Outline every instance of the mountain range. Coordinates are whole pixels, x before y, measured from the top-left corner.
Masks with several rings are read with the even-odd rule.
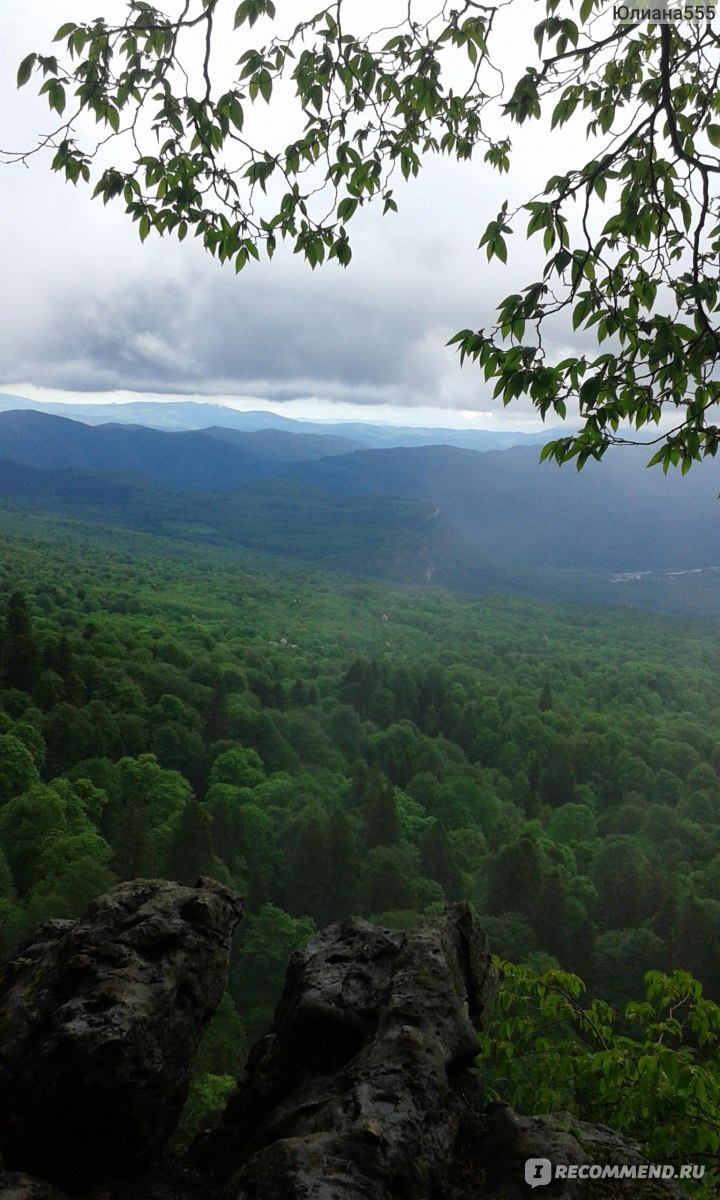
[[[508,448],[513,445],[540,445],[564,431],[548,428],[531,434],[506,430],[468,430],[444,428],[424,428],[360,422],[324,422],[292,419],[269,411],[241,411],[226,405],[192,401],[162,402],[153,401],[100,404],[80,404],[34,401],[0,392],[0,412],[19,410],[41,412],[78,421],[89,425],[108,424],[137,425],[173,432],[203,430],[213,427],[248,432],[276,430],[291,434],[325,435],[353,441],[355,448],[385,447],[444,444],[479,450]]]
[[[250,480],[277,474],[279,465],[353,451],[356,443],[327,435],[291,434],[275,429],[245,433],[216,427],[200,432],[165,432],[136,425],[122,424],[89,425],[65,418],[31,411],[0,412],[0,458],[44,469],[76,469],[113,471],[146,477],[179,489],[228,489]]]
[[[490,589],[611,601],[683,606],[690,588],[701,594],[703,611],[715,611],[720,583],[720,468],[712,460],[697,466],[685,477],[645,469],[646,449],[618,449],[580,472],[538,461],[538,447],[521,446],[481,452],[445,445],[357,449],[354,439],[326,433],[274,429],[246,431],[214,426],[198,431],[169,432],[118,423],[95,426],[27,410],[0,413],[0,504],[5,507],[37,510],[179,538],[258,550],[353,571],[471,591]]]

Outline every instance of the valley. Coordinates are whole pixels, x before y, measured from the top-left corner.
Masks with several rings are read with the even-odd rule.
[[[6,510],[40,512],[188,540],[272,553],[332,570],[477,594],[490,592],[625,605],[714,618],[719,610],[718,575],[709,569],[720,560],[720,533],[715,496],[720,488],[720,472],[711,459],[683,479],[644,469],[644,451],[621,449],[579,474],[538,462],[538,449],[528,446],[480,451],[444,445],[357,449],[353,441],[334,434],[294,433],[275,429],[244,431],[214,427],[173,433],[132,425],[89,425],[30,411],[0,412],[0,498]],[[642,588],[618,588],[619,577],[640,574]]]

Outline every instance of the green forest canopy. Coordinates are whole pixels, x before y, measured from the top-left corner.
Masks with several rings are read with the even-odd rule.
[[[465,328],[453,338],[462,357],[476,361],[504,404],[527,395],[541,415],[580,412],[580,431],[545,448],[559,462],[601,457],[608,445],[651,427],[656,462],[683,466],[718,450],[718,290],[720,101],[716,35],[710,23],[614,23],[605,0],[547,0],[535,33],[537,61],[503,88],[501,30],[514,3],[481,4],[468,0],[434,11],[418,0],[396,5],[382,29],[356,28],[341,0],[289,28],[271,0],[188,0],[173,18],[143,0],[128,0],[122,21],[65,22],[54,37],[59,49],[29,52],[18,69],[19,86],[35,77],[59,123],[37,146],[5,160],[22,160],[37,149],[53,151],[52,166],[74,184],[88,182],[104,202],[119,198],[144,240],[151,232],[198,236],[212,255],[240,270],[285,239],[314,267],[331,258],[348,265],[352,216],[368,202],[395,211],[394,178],[413,179],[428,154],[481,158],[488,172],[512,170],[512,126],[543,119],[561,139],[570,123],[589,136],[572,169],[537,182],[536,193],[513,211],[504,203],[480,239],[488,257],[506,262],[511,235],[540,237],[546,258],[542,276],[500,301],[492,329]],[[559,313],[597,344],[590,353],[575,349],[560,361],[551,351],[553,323]],[[233,77],[216,79],[218,38],[226,42],[234,22],[238,59]],[[277,108],[277,138],[255,140],[252,109],[259,104]]]
[[[318,927],[353,912],[403,928],[460,896],[477,906],[496,954],[513,961],[486,1041],[493,1058],[486,1081],[499,1095],[542,1111],[558,1105],[628,1130],[660,1158],[707,1163],[718,1155],[718,1083],[714,1068],[720,1013],[720,902],[720,652],[714,632],[640,614],[402,589],[337,577],[222,550],[25,516],[23,538],[0,539],[0,936],[5,953],[19,933],[41,918],[78,915],[90,899],[119,879],[147,873],[189,881],[207,873],[242,891],[249,909],[231,966],[230,991],[203,1046],[181,1142],[208,1107],[220,1104],[249,1040],[267,1028],[290,952]]]

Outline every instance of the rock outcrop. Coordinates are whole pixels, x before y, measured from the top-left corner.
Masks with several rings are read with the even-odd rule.
[[[40,926],[19,946],[0,972],[0,1149],[8,1167],[16,1166],[62,1183],[132,1173],[158,1155],[173,1132],[186,1097],[193,1054],[225,987],[231,935],[241,916],[242,904],[238,896],[213,881],[202,880],[193,888],[162,881],[138,880],[120,885],[98,900],[78,921],[52,920]]]
[[[472,1066],[478,1050],[476,1027],[490,1010],[497,980],[484,933],[467,905],[456,905],[410,932],[385,931],[356,918],[323,931],[292,958],[272,1031],[253,1048],[245,1074],[228,1104],[222,1124],[198,1152],[223,1188],[227,1200],[261,1197],[272,1200],[317,1196],[342,1198],[425,1197],[434,1194],[454,1144],[465,1107],[457,1083]]]
[[[162,881],[137,880],[100,898],[80,921],[51,921],[34,932],[0,971],[0,1141],[7,1161],[0,1173],[0,1200],[483,1200],[527,1200],[526,1158],[571,1165],[642,1162],[637,1148],[611,1131],[561,1116],[525,1118],[503,1104],[486,1104],[476,1063],[476,1031],[491,1009],[497,979],[484,934],[467,905],[460,904],[406,932],[383,930],[356,918],[324,930],[291,959],[284,991],[271,1030],[255,1046],[218,1127],[199,1138],[183,1161],[162,1156],[186,1093],[191,1056],[225,984],[230,938],[243,904],[232,892],[207,880],[190,889]],[[538,1193],[554,1200],[599,1200],[608,1196],[676,1200],[682,1194],[667,1180],[607,1184],[589,1177],[555,1181]]]

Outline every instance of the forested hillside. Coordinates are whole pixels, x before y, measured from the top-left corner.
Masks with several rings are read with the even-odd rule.
[[[355,450],[349,440],[273,429],[253,432],[224,429],[174,433],[127,425],[92,426],[43,413],[0,412],[0,500],[6,509],[47,512],[102,525],[120,526],[173,539],[264,552],[345,574],[484,594],[488,592],[650,607],[685,614],[715,614],[720,586],[720,547],[715,500],[720,483],[716,462],[708,461],[686,478],[644,470],[645,451],[618,451],[580,473],[559,471],[553,463],[539,463],[537,446],[482,452],[444,445]]]
[[[0,815],[5,948],[20,929],[45,916],[73,914],[114,879],[154,873],[189,881],[205,871],[244,891],[251,912],[239,950],[240,962],[273,945],[278,967],[237,971],[234,986],[250,1033],[257,1034],[271,1011],[284,953],[310,930],[352,911],[402,924],[450,899],[468,896],[483,914],[497,953],[517,960],[545,954],[586,977],[591,989],[618,1004],[637,991],[647,968],[687,967],[717,996],[719,888],[720,649],[714,633],[624,614],[388,589],[309,574],[272,574],[261,560],[232,561],[209,549],[188,555],[150,539],[107,547],[24,544],[6,537],[2,545],[2,811]]]
[[[493,1038],[494,1086],[539,1112],[559,1105],[617,1123],[617,1086],[631,1088],[622,1127],[665,1154],[670,1120],[681,1159],[716,1142],[706,1066],[690,1067],[685,1049],[663,1067],[670,1083],[659,1093],[650,1067],[666,1010],[688,1003],[682,982],[640,1009],[651,1039],[607,1049],[612,1008],[622,1035],[624,1005],[642,995],[644,973],[688,969],[718,1000],[720,909],[720,650],[716,630],[632,613],[385,586],[313,571],[265,557],[38,518],[4,518],[23,533],[0,540],[0,949],[9,951],[18,935],[40,919],[75,915],[117,879],[159,875],[187,882],[207,873],[244,893],[248,909],[234,953],[229,988],[196,1061],[196,1081],[179,1137],[188,1138],[201,1113],[221,1102],[250,1040],[262,1033],[272,1016],[290,950],[305,943],[312,930],[353,912],[401,928],[461,897],[477,907],[495,953],[518,964]],[[532,980],[552,966],[580,974],[600,1006],[587,1025],[563,975],[556,989]],[[608,1063],[604,1095],[592,1099],[590,1054],[597,1029]],[[687,1016],[703,1047],[710,1018],[694,1000]],[[706,1090],[702,1117],[680,1097],[687,1086]]]

